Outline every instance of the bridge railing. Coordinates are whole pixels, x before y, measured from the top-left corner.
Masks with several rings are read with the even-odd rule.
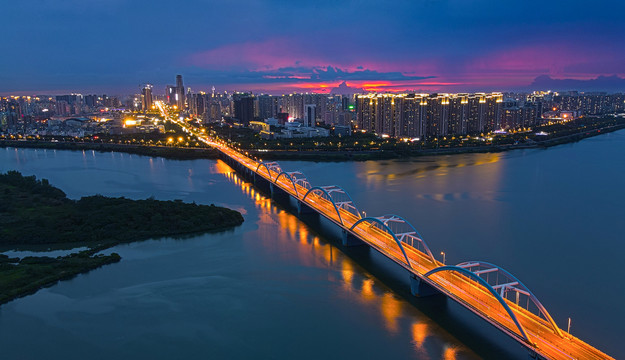
[[[533,314],[537,318],[543,321],[546,325],[551,327],[555,334],[563,338],[563,334],[551,316],[543,305],[527,286],[506,270],[500,267],[487,262],[479,261],[469,261],[456,265],[459,267],[467,269],[479,276],[489,284],[497,291],[501,298],[506,300],[508,303],[516,305],[513,308],[517,310],[521,309],[528,313]]]
[[[381,220],[395,235],[400,241],[425,254],[431,260],[433,264],[437,263],[429,247],[421,235],[414,226],[401,216],[392,214],[387,214],[376,218]]]
[[[558,336],[564,336],[545,308],[531,291],[515,277],[505,270],[495,265],[479,261],[471,261],[452,266],[439,266],[422,275],[444,287],[452,295],[516,334],[528,343],[532,343],[518,315],[522,314],[526,317],[539,321],[552,329]],[[264,162],[260,161],[255,172],[263,174],[273,182],[292,187],[295,195],[304,202],[315,200],[316,207],[351,231],[371,240],[377,246],[388,247],[388,242],[375,242],[376,238],[392,238],[396,248],[387,248],[386,253],[405,263],[407,268],[414,270],[406,250],[407,246],[419,251],[431,261],[429,266],[438,264],[427,244],[414,226],[400,216],[387,214],[379,217],[362,217],[351,196],[339,186],[312,186],[304,174],[300,171],[284,172],[277,162]]]

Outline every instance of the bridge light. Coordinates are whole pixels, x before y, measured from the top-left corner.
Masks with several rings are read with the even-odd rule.
[[[442,260],[443,265],[445,265],[446,259],[445,260],[446,256],[445,252],[441,251],[441,255],[443,256],[443,262]]]
[[[569,316],[568,321],[567,334],[568,332],[570,336],[571,319]]]

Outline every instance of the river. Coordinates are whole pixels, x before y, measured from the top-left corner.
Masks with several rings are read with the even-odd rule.
[[[303,359],[366,358],[461,359],[526,357],[522,349],[500,333],[452,303],[435,298],[416,299],[409,295],[407,275],[371,250],[337,247],[328,223],[295,217],[287,204],[276,203],[241,179],[224,162],[209,160],[178,161],[118,153],[109,153],[4,148],[0,150],[0,171],[15,170],[49,180],[72,198],[95,194],[136,198],[179,199],[229,207],[244,213],[245,224],[230,231],[178,239],[158,239],[118,246],[111,250],[120,253],[123,261],[95,270],[0,307],[0,347],[5,359],[168,358],[294,358]],[[376,161],[341,163],[280,162],[284,170],[302,170],[313,185],[340,185],[351,195],[359,209],[372,216],[394,213],[408,219],[422,234],[435,255],[445,252],[447,264],[477,259],[494,263],[513,273],[535,293],[563,330],[571,317],[571,333],[617,358],[625,358],[621,339],[625,331],[623,266],[625,223],[625,130],[545,150],[532,149],[490,154],[470,154],[419,158],[409,161]]]

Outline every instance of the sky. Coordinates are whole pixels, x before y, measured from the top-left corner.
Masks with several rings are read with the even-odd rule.
[[[72,92],[119,94],[138,93],[144,83],[154,84],[156,93],[163,92],[166,84],[175,84],[175,74],[183,74],[185,84],[194,91],[229,90],[279,93],[302,92],[328,92],[342,84],[367,91],[407,91],[438,92],[546,90],[550,87],[576,87],[582,89],[625,91],[625,2],[614,0],[577,1],[573,0],[534,1],[446,0],[367,1],[187,0],[31,0],[3,2],[0,33],[4,34],[0,56],[0,94],[51,94]]]

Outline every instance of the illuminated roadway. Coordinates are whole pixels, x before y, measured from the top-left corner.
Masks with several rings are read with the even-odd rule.
[[[428,295],[434,293],[442,293],[513,338],[530,351],[530,357],[549,359],[614,359],[599,350],[559,329],[546,310],[534,295],[520,281],[503,269],[488,263],[477,261],[466,262],[454,266],[446,265],[436,260],[419,234],[407,221],[395,215],[387,215],[375,218],[362,216],[344,190],[338,187],[312,187],[301,172],[284,172],[277,163],[265,163],[255,160],[221,140],[208,136],[180,120],[169,117],[166,109],[160,101],[157,105],[168,120],[175,122],[187,132],[206,144],[217,149],[231,161],[239,165],[254,177],[256,182],[263,181],[268,182],[274,191],[283,191],[298,201],[301,209],[309,208],[339,226],[343,231],[344,237],[367,244],[410,272],[413,291],[416,295]]]

